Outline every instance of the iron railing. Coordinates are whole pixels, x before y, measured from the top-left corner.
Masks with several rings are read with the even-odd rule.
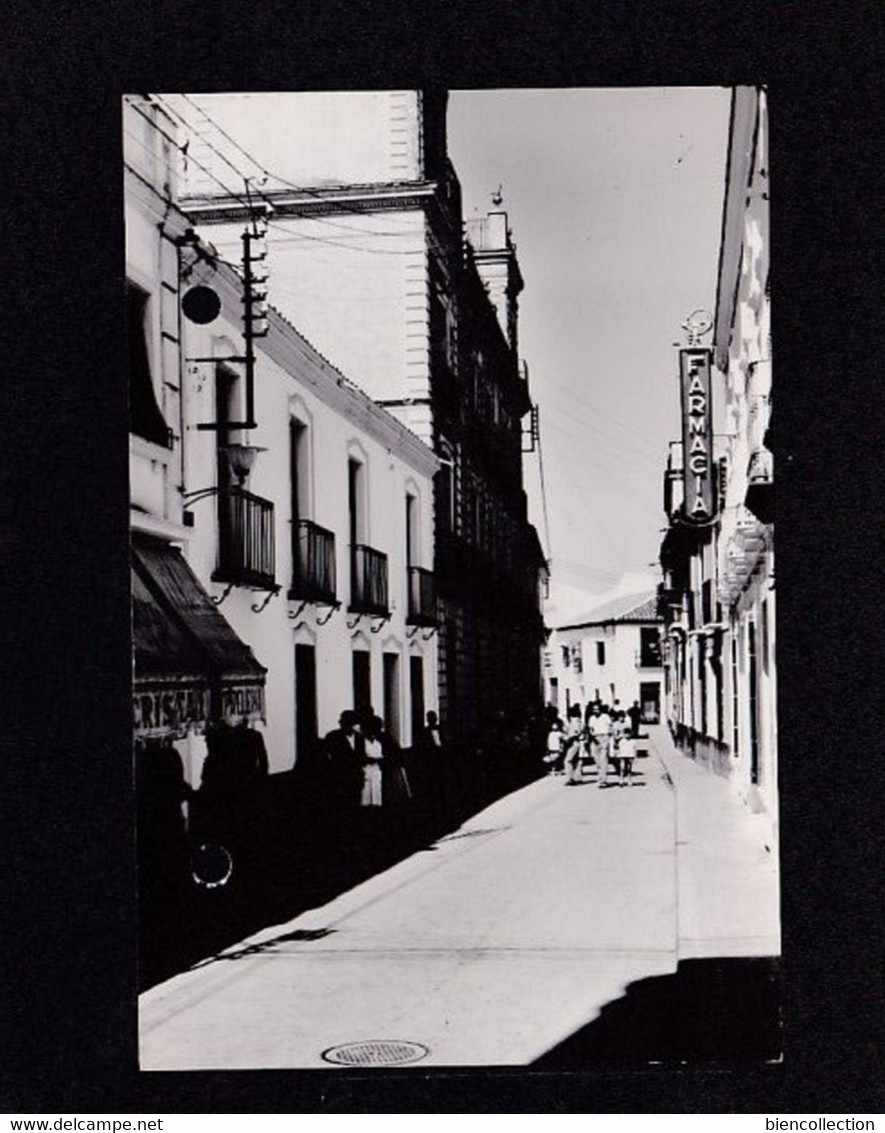
[[[351,587],[349,609],[354,612],[385,615],[389,614],[388,599],[388,568],[386,555],[368,546],[357,544],[351,547]]]
[[[437,622],[437,612],[436,593],[433,572],[424,568],[409,566],[408,571],[408,624],[420,626],[435,626]]]
[[[335,534],[308,520],[302,519],[293,523],[293,543],[292,547],[293,571],[289,598],[334,603],[336,597]]]
[[[218,517],[219,535],[218,566],[212,578],[218,581],[264,589],[275,588],[274,565],[275,554],[274,539],[274,504],[237,486],[218,493]]]

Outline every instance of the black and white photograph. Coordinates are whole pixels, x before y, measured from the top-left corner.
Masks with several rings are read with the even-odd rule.
[[[133,757],[137,829],[138,1054],[141,1071],[513,1068],[551,1072],[610,1067],[748,1067],[782,1062],[775,521],[775,425],[769,272],[769,91],[752,85],[127,93],[122,105],[128,367]]]

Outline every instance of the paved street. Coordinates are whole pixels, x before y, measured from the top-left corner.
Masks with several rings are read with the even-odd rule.
[[[145,992],[139,1001],[142,1069],[274,1068],[325,1067],[321,1052],[339,1044],[372,1040],[405,1040],[423,1044],[430,1052],[417,1066],[526,1065],[586,1025],[636,981],[672,973],[685,957],[770,956],[778,954],[776,862],[753,818],[737,808],[725,783],[676,754],[664,730],[652,729],[649,757],[637,760],[633,785],[600,790],[592,783],[568,789],[562,777],[542,779],[496,803],[432,846],[318,909],[261,932],[206,963]]]

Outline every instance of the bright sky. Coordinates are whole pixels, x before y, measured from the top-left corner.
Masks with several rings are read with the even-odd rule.
[[[531,395],[539,406],[550,537],[548,548],[541,505],[537,456],[525,457],[525,478],[532,518],[553,561],[553,581],[604,592],[624,573],[646,571],[656,561],[663,527],[662,486],[668,442],[680,435],[676,343],[685,340],[681,324],[693,309],[714,306],[723,197],[730,93],[726,88],[647,88],[451,92],[449,103],[449,153],[462,185],[465,218],[491,210],[490,195],[500,184],[526,287],[520,298],[520,353],[529,366]]]

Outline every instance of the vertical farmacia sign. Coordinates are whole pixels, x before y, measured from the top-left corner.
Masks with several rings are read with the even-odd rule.
[[[711,400],[711,374],[710,351],[705,347],[688,347],[680,350],[680,374],[683,429],[682,433],[685,496],[684,509],[687,522],[700,524],[710,522],[715,516],[716,498],[713,488],[713,451]]]

